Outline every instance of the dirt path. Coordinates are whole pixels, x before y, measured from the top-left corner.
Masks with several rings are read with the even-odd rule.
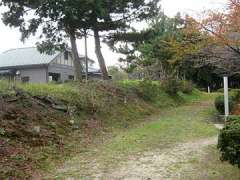
[[[120,169],[116,169],[111,172],[110,175],[106,175],[102,179],[111,180],[150,180],[173,179],[181,179],[182,172],[191,170],[191,163],[194,159],[198,159],[205,155],[205,148],[210,145],[216,145],[217,141],[217,137],[212,137],[214,138],[203,139],[196,141],[177,145],[170,149],[166,149],[163,151],[156,151],[143,153],[145,154],[137,160],[126,162]]]
[[[222,128],[222,124],[213,125],[210,121],[212,113],[210,112],[213,106],[211,101],[206,101],[194,104],[190,106],[185,106],[167,111],[165,116],[163,113],[159,120],[155,122],[150,122],[136,129],[130,130],[124,134],[116,137],[106,148],[101,149],[93,149],[94,153],[91,152],[77,156],[66,163],[62,168],[57,170],[56,174],[50,179],[83,180],[166,180],[189,179],[211,179],[215,180],[230,178],[234,180],[240,178],[240,173],[238,169],[226,163],[222,163],[219,159],[220,155],[216,148],[217,142],[217,137],[218,133],[216,129]],[[131,154],[128,148],[137,147],[144,148],[144,144],[150,144],[148,150],[142,152],[137,149],[136,153]],[[120,145],[121,149],[117,149]]]
[[[103,179],[110,180],[152,180],[171,179],[175,180],[178,179],[182,179],[182,175],[187,171],[193,171],[192,162],[197,159],[198,160],[207,155],[206,148],[210,146],[217,146],[217,136],[215,137],[202,139],[177,145],[171,148],[160,151],[145,152],[141,157],[136,160],[129,161],[125,163],[119,168],[114,170],[109,173],[104,175]],[[224,125],[220,124],[215,124],[216,129],[222,129]]]

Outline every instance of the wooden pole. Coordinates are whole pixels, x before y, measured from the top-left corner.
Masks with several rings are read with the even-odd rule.
[[[86,81],[88,81],[88,52],[87,47],[88,49],[87,44],[87,32],[85,29],[85,64],[86,70],[85,68],[86,74]]]

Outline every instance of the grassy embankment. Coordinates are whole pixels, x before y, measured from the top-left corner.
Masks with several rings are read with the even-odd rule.
[[[61,169],[56,171],[56,173],[50,178],[63,179],[71,177],[73,178],[88,179],[99,177],[104,177],[104,174],[108,174],[112,169],[117,168],[124,162],[141,156],[142,152],[146,151],[170,149],[177,144],[211,137],[215,137],[218,135],[218,131],[213,125],[212,120],[215,110],[212,102],[215,98],[217,94],[208,95],[195,90],[194,90],[192,94],[187,94],[179,93],[177,97],[171,97],[167,95],[162,91],[159,96],[155,99],[154,106],[162,108],[157,108],[158,113],[156,113],[143,121],[138,121],[138,124],[127,128],[118,128],[110,132],[112,138],[104,139],[104,136],[98,138],[98,143],[89,147],[84,150],[79,152],[75,157],[65,164],[65,166]],[[192,178],[203,179],[220,179],[224,178],[239,179],[240,173],[238,169],[227,163],[222,163],[219,159],[219,153],[214,145],[205,150],[204,156],[200,158],[189,157],[189,161],[187,165],[191,166],[192,171],[181,174],[181,177],[192,179]],[[125,87],[137,86],[138,82],[125,82]],[[180,163],[181,164],[173,164],[174,168],[180,168],[185,165]],[[164,106],[161,106],[161,99],[163,102]],[[81,149],[81,145],[75,147]]]
[[[179,104],[175,99],[170,97],[159,86],[154,90],[159,95],[150,101],[146,101],[142,98],[146,95],[148,89],[140,88],[139,82],[125,82],[117,86],[110,83],[94,83],[82,84],[78,86],[71,84],[55,85],[57,84],[29,84],[19,85],[17,86],[34,96],[49,96],[73,108],[71,116],[67,113],[58,112],[49,107],[42,106],[34,99],[17,94],[13,91],[8,89],[9,85],[6,81],[0,81],[1,102],[3,107],[0,113],[1,118],[0,131],[0,144],[3,149],[0,154],[1,178],[12,177],[19,178],[31,176],[31,174],[35,169],[50,170],[54,167],[56,162],[60,163],[71,154],[88,149],[88,145],[98,141],[98,137],[105,137],[110,136],[121,129],[125,130],[144,121],[144,117],[157,113],[159,107],[164,107],[175,106]],[[74,148],[75,143],[81,144],[81,148]],[[199,97],[195,94],[194,97]]]
[[[177,108],[176,107],[182,104],[198,102],[210,97],[196,90],[191,94],[184,94],[180,92],[174,97],[168,96],[158,84],[151,90],[155,93],[151,95],[148,87],[144,87],[138,82],[126,81],[116,85],[109,83],[94,83],[82,84],[78,86],[71,84],[58,85],[54,84],[27,84],[18,86],[34,96],[50,96],[59,101],[73,108],[74,112],[70,115],[53,111],[62,117],[55,119],[54,124],[43,123],[38,120],[35,124],[47,130],[46,125],[51,126],[51,131],[55,133],[53,137],[60,137],[63,147],[59,148],[59,143],[45,144],[34,147],[29,145],[22,147],[30,151],[22,157],[25,158],[13,158],[8,161],[26,162],[33,161],[34,169],[41,169],[44,171],[52,171],[56,163],[60,163],[71,157],[75,154],[78,154],[81,162],[89,161],[98,155],[100,164],[106,167],[116,160],[114,157],[122,158],[135,152],[140,152],[150,148],[163,147],[167,147],[177,142],[186,141],[190,139],[212,136],[217,133],[215,129],[204,120],[212,114],[212,109],[201,111],[197,113],[193,113],[191,117],[185,112],[189,111],[188,106]],[[8,136],[1,134],[0,139],[7,140],[16,146],[23,143],[15,137]],[[20,177],[18,169],[12,169],[11,166],[5,171],[14,172],[13,176]],[[0,88],[2,93],[7,93],[6,83],[1,82]],[[52,121],[47,112],[44,117],[45,121]],[[40,110],[35,106],[31,109],[37,113]],[[12,91],[10,96],[16,96]],[[88,172],[85,166],[86,171],[81,173],[85,174]],[[160,115],[161,119],[157,120]],[[29,122],[32,121],[30,116]],[[12,168],[17,168],[13,165]]]

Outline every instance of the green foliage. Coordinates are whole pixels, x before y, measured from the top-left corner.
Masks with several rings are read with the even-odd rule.
[[[106,104],[109,100],[109,104],[113,103],[115,102],[110,101],[110,99],[114,100],[114,99],[111,95],[108,99],[108,92],[103,92],[104,89],[100,90],[101,83],[93,82],[87,84],[83,83],[78,86],[69,84],[45,84],[41,85],[37,84],[27,84],[21,85],[22,88],[34,95],[50,96],[55,98],[56,99],[64,102],[71,106],[75,106],[79,111],[83,111],[95,113],[95,112],[102,111],[107,107]]]
[[[194,86],[193,88],[193,83],[189,81],[181,81],[181,87],[180,88],[181,92],[185,93],[186,94],[191,94],[193,92]]]
[[[180,92],[181,88],[181,82],[177,80],[174,78],[170,78],[168,79],[163,81],[162,84],[163,89],[164,87],[165,92],[172,96],[176,96],[179,90]]]
[[[9,90],[10,84],[9,85],[8,81],[4,80],[0,80],[0,91],[1,93],[6,92]]]
[[[108,67],[109,76],[110,75],[112,76],[112,80],[115,81],[126,80],[128,78],[128,74],[116,66],[112,66]]]
[[[127,93],[138,95],[138,97],[153,104],[158,107],[163,107],[176,106],[182,103],[186,102],[190,102],[197,101],[201,98],[203,97],[201,92],[194,88],[192,92],[188,94],[180,92],[181,86],[179,86],[179,90],[176,94],[172,95],[168,94],[162,84],[159,83],[159,81],[150,81],[144,80],[146,81],[123,81],[119,84],[126,90]],[[181,84],[178,80],[178,84],[181,85]]]
[[[122,37],[122,42],[128,41],[133,47],[126,46],[119,48],[120,53],[127,55],[125,61],[132,65],[131,67],[140,67],[152,72],[153,73],[157,73],[159,79],[159,74],[162,79],[167,76],[174,74],[183,75],[186,70],[184,63],[185,59],[190,56],[194,55],[199,52],[205,41],[205,36],[198,29],[197,22],[193,19],[186,16],[185,18],[181,17],[180,12],[173,18],[168,17],[160,10],[159,13],[149,21],[149,28],[143,31],[139,32],[131,32],[124,36],[119,35],[115,38],[120,41]],[[120,59],[123,61],[125,59]]]
[[[174,97],[172,97],[165,92],[158,81],[131,81],[127,80],[129,81],[124,81],[120,83],[120,87],[121,85],[126,91],[128,93],[132,94],[136,96],[137,94],[138,98],[139,98],[144,100],[151,104],[152,104],[157,107],[162,107],[177,106],[179,102],[174,99]]]
[[[0,136],[4,136],[5,134],[5,130],[4,129],[0,127]]]
[[[226,125],[223,130],[222,129],[219,136],[218,147],[221,152],[221,159],[224,161],[228,161],[233,165],[237,165],[240,169],[240,117],[231,117],[229,121],[226,124]]]
[[[201,93],[191,94],[180,94],[181,101],[177,98],[168,95],[163,89],[158,81],[121,81],[116,83],[97,81],[89,81],[88,83],[74,84],[76,83],[60,84],[17,84],[17,87],[22,89],[35,96],[49,96],[58,101],[60,101],[74,109],[73,115],[74,123],[73,125],[69,123],[67,114],[63,114],[57,111],[51,111],[50,114],[45,114],[44,107],[40,106],[30,106],[27,112],[32,111],[39,115],[41,111],[44,115],[44,121],[36,119],[37,125],[41,125],[41,129],[46,126],[47,130],[42,131],[43,133],[52,132],[48,129],[52,129],[54,135],[62,136],[64,143],[69,140],[68,136],[72,141],[73,137],[68,134],[72,129],[79,129],[79,133],[76,141],[85,141],[84,137],[91,138],[102,133],[103,128],[104,130],[104,134],[109,131],[119,132],[121,130],[125,130],[129,127],[141,123],[144,119],[144,117],[154,114],[155,112],[160,110],[155,107],[167,108],[171,106],[176,106],[184,102],[193,102],[197,97],[201,97]],[[41,149],[34,148],[33,151],[27,152],[32,153],[30,160],[27,155],[27,160],[29,160],[41,170],[50,170],[54,161],[60,158],[62,154],[59,153],[59,148],[52,144],[55,141],[50,141],[48,146],[43,147],[39,145]],[[181,122],[176,119],[169,123],[169,115],[166,115],[166,122],[159,121],[159,125],[153,124],[148,128],[148,132],[156,135],[159,130],[164,130],[159,135],[159,137],[164,135],[166,130],[165,127],[170,127],[174,124],[181,129]],[[13,156],[8,162],[16,161],[18,163],[24,160],[22,156]],[[21,172],[21,169],[17,169],[18,166],[12,166],[6,172],[14,171]],[[59,116],[67,117],[58,122],[58,118],[53,120],[53,112],[58,117]],[[6,136],[5,132],[9,129],[0,128],[0,136]],[[21,99],[19,103],[20,108],[25,108]],[[24,132],[17,125],[18,129],[14,133]],[[26,142],[29,142],[29,133],[26,134]],[[187,121],[183,123],[190,123],[185,118],[181,118]],[[72,152],[72,149],[67,151],[67,153]],[[46,149],[52,149],[53,146],[53,150],[46,151]],[[30,124],[32,123],[31,118],[29,120]],[[182,130],[177,132],[182,134]],[[12,177],[17,177],[14,173]],[[192,131],[190,136],[186,137],[192,137]],[[46,108],[46,112],[50,109]],[[176,125],[174,121],[178,121]],[[170,108],[173,110],[176,108]],[[4,178],[6,173],[0,174],[4,174]],[[17,179],[23,179],[18,177]],[[205,126],[203,129],[206,130]],[[28,123],[27,121],[23,123]]]
[[[230,89],[230,93],[234,98],[234,99],[236,102],[240,100],[240,90],[238,89]]]
[[[228,116],[227,121],[229,123],[234,122],[235,121],[240,122],[240,116],[232,115],[230,116]]]
[[[224,97],[225,96],[222,95],[218,96],[215,100],[215,106],[218,112],[223,115],[225,112],[224,101]],[[233,110],[235,103],[235,98],[234,96],[230,96],[229,99],[229,111],[231,112]]]
[[[99,32],[106,31],[104,32],[119,30],[125,30],[129,28],[128,24],[133,21],[138,21],[145,20],[155,14],[159,0],[151,0],[147,2],[143,0],[134,0],[136,1],[128,0],[100,0],[102,1],[96,0],[56,0],[34,1],[32,0],[28,1],[2,0],[0,5],[5,6],[6,10],[3,14],[3,22],[9,26],[19,28],[22,35],[22,40],[26,40],[31,35],[36,35],[36,33],[40,28],[42,33],[40,37],[44,41],[37,43],[40,51],[50,53],[54,50],[66,48],[66,35],[74,36],[75,39],[83,36],[83,30],[90,30],[94,31],[94,37],[98,46]],[[29,9],[33,12],[34,16],[29,18],[28,13]]]
[[[146,81],[141,81],[139,84],[137,91],[139,97],[144,99],[146,101],[154,102],[160,91],[161,91],[160,86],[155,83],[151,81],[145,80]]]

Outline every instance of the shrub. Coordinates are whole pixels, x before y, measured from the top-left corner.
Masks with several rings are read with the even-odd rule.
[[[231,90],[231,92],[230,92],[232,96],[233,96],[235,101],[239,101],[240,97],[240,90],[238,89],[233,89],[235,90]]]
[[[183,93],[187,94],[191,94],[193,91],[193,83],[189,81],[183,81],[182,80],[180,89]]]
[[[176,96],[178,92],[179,90],[180,92],[181,82],[173,78],[172,78],[165,80],[162,84],[162,86],[167,94],[171,95],[172,96]]]
[[[234,115],[230,115],[232,116],[228,116],[227,121],[227,123],[236,122],[234,121],[239,121],[240,123],[240,116]]]
[[[238,165],[239,169],[240,167],[240,117],[234,117],[232,120],[228,121],[225,127],[220,133],[218,143],[218,148],[220,149],[221,153],[221,160],[225,161],[229,161],[232,165]]]
[[[224,102],[224,96],[222,95],[220,96],[218,96],[215,100],[215,106],[217,110],[220,114],[224,114],[225,113]],[[231,112],[233,109],[235,104],[235,100],[234,96],[230,96],[229,99],[229,111]]]
[[[160,88],[161,87],[152,81],[145,80],[140,82],[137,88],[137,92],[138,96],[146,101],[151,101],[151,102],[155,101],[155,99],[158,95]]]

